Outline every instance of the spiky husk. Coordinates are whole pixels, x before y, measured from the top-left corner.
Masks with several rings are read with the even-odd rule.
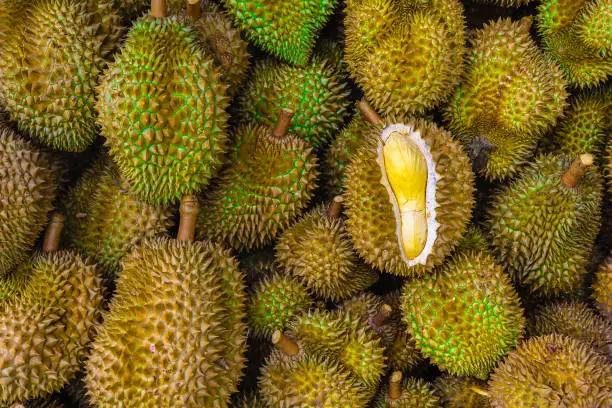
[[[123,270],[118,280],[116,292],[87,362],[85,381],[92,403],[98,406],[142,407],[147,406],[191,406],[224,407],[228,405],[230,395],[236,391],[245,361],[246,335],[243,277],[229,251],[211,242],[183,242],[161,238],[146,241],[123,260]],[[191,373],[186,379],[185,373]]]
[[[14,404],[6,405],[0,403],[0,408],[61,408],[65,407],[57,399],[52,397],[44,398],[30,400],[24,403],[18,403]]]
[[[373,408],[442,408],[439,397],[435,395],[432,385],[419,378],[405,377],[402,383],[402,393],[398,399],[392,400],[389,395],[389,385],[383,387],[373,402]]]
[[[506,7],[518,7],[526,5],[534,1],[532,0],[474,0],[478,3],[494,4],[499,6]]]
[[[435,394],[439,396],[444,407],[449,408],[490,408],[489,399],[485,396],[474,391],[474,387],[481,389],[486,389],[486,382],[481,380],[476,379],[469,377],[462,377],[448,374],[444,374],[438,377],[434,383]]]
[[[421,114],[447,100],[460,79],[465,49],[465,26],[462,3],[457,0],[435,0],[404,3],[396,0],[354,1],[347,1],[345,26],[346,30],[346,59],[351,75],[364,91],[366,97],[378,112],[385,115]]]
[[[102,313],[103,295],[102,283],[94,265],[75,253],[63,251],[37,255],[12,272],[16,279],[4,280],[1,284],[3,293],[13,292],[0,301],[0,342],[4,351],[0,354],[0,367],[3,379],[0,383],[0,403],[8,404],[28,399],[41,397],[60,390],[76,374],[87,355],[87,348],[95,333],[95,327],[99,322]],[[15,281],[19,282],[14,291],[10,288]]]
[[[382,174],[377,159],[377,146],[381,129],[373,128],[363,145],[358,150],[346,170],[345,191],[345,202],[347,219],[347,230],[352,237],[355,250],[367,262],[383,271],[402,276],[420,276],[442,262],[453,249],[465,230],[474,204],[474,176],[468,159],[461,145],[453,139],[450,133],[432,123],[419,119],[406,122],[402,119],[387,118],[386,124],[401,123],[412,125],[429,147],[435,164],[435,170],[440,176],[436,186],[436,220],[440,225],[437,231],[437,239],[425,265],[407,266],[402,259],[396,233],[396,220],[387,190],[381,182]]]
[[[517,345],[521,338],[525,324],[519,298],[504,270],[497,264],[493,258],[484,253],[467,251],[456,255],[431,276],[405,282],[402,292],[401,305],[403,313],[403,319],[423,355],[441,368],[458,375],[468,375],[484,379],[502,356]]]
[[[276,273],[262,279],[257,285],[248,303],[247,309],[250,332],[257,337],[270,339],[275,330],[284,331],[290,321],[299,313],[310,308],[314,305],[314,301],[304,286],[296,278],[285,274]]]
[[[570,407],[597,407],[610,406],[612,402],[612,366],[606,362],[606,358],[595,351],[590,346],[571,338],[559,335],[548,335],[529,339],[522,344],[514,351],[510,352],[503,362],[496,368],[489,382],[489,393],[492,407],[497,408],[543,407],[564,405]]]
[[[229,14],[233,16],[235,23],[243,29],[249,40],[259,47],[284,61],[297,65],[302,65],[306,64],[314,46],[319,31],[333,12],[338,0],[301,0],[297,3],[285,0],[222,0]]]
[[[485,252],[489,251],[488,242],[485,233],[478,227],[474,225],[470,225],[462,237],[457,246],[457,251],[468,251],[472,250],[477,251],[481,251]]]
[[[371,293],[365,292],[356,295],[351,298],[344,301],[336,310],[339,312],[347,313],[352,316],[359,317],[361,321],[367,324],[380,338],[382,343],[385,347],[392,343],[395,337],[397,330],[397,320],[395,315],[390,315],[380,327],[375,324],[374,319],[385,303],[384,298]],[[399,308],[393,308],[393,312],[399,312]]]
[[[0,5],[0,26],[5,26],[6,30],[0,29],[0,103],[6,106],[12,120],[16,121],[20,130],[30,135],[41,143],[54,149],[66,151],[82,151],[93,142],[97,135],[95,104],[95,85],[106,64],[105,60],[117,45],[122,31],[118,17],[111,0],[68,0],[60,1],[30,0],[3,1]]]
[[[360,261],[353,249],[352,243],[341,218],[330,217],[327,212],[328,206],[324,204],[320,204],[305,215],[281,235],[276,246],[276,261],[283,270],[293,275],[309,288],[317,296],[327,300],[338,301],[345,299],[367,288],[377,281],[379,276],[372,268]]]
[[[100,97],[97,104],[100,125],[111,155],[126,179],[130,181],[130,190],[141,199],[152,204],[170,204],[186,194],[193,194],[205,188],[220,166],[228,138],[225,129],[228,116],[225,110],[227,105],[226,86],[220,80],[220,74],[213,61],[198,45],[193,28],[180,22],[176,17],[158,19],[144,17],[136,22],[128,34],[124,45],[105,74],[99,87]]]
[[[199,235],[215,241],[221,241],[239,251],[262,247],[268,244],[297,218],[309,202],[314,191],[317,174],[317,160],[310,147],[307,143],[292,135],[279,138],[272,136],[269,128],[262,125],[244,125],[237,129],[235,136],[236,146],[229,158],[230,165],[220,176],[215,186],[205,193],[202,207],[207,209],[199,214],[197,229]]]
[[[608,194],[612,194],[612,143],[607,147],[603,161],[604,173],[606,178]]]
[[[0,277],[6,275],[15,266],[26,259],[28,250],[32,248],[36,239],[46,224],[48,212],[52,209],[56,189],[54,177],[48,163],[39,150],[33,147],[5,125],[0,122]]]
[[[612,255],[606,258],[599,267],[596,273],[595,282],[593,285],[593,297],[597,307],[602,315],[606,317],[612,323]]]
[[[567,94],[562,73],[558,66],[539,49],[530,36],[529,31],[531,21],[524,19],[516,23],[508,19],[501,19],[487,24],[476,32],[469,58],[469,69],[446,110],[445,115],[451,131],[459,137],[469,149],[475,165],[483,176],[489,179],[503,179],[513,174],[533,153],[541,135],[552,128],[563,111]]]
[[[498,260],[518,284],[527,286],[530,291],[539,295],[550,296],[574,293],[582,284],[585,271],[600,224],[600,208],[602,197],[602,183],[596,169],[589,168],[576,188],[567,188],[560,179],[572,163],[572,159],[556,156],[546,155],[539,157],[515,180],[498,192],[489,207],[488,236]]]
[[[324,146],[345,120],[349,103],[346,83],[340,72],[326,59],[320,56],[315,56],[303,67],[296,67],[279,63],[270,58],[256,63],[240,99],[240,116],[245,121],[273,126],[277,122],[280,109],[291,109],[295,114],[289,132],[309,142],[315,147]]]
[[[269,407],[258,394],[249,394],[243,396],[235,402],[232,406],[232,408],[267,408]]]

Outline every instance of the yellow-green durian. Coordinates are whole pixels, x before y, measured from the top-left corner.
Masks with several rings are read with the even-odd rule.
[[[346,59],[351,75],[363,90],[367,99],[380,114],[389,115],[420,114],[445,102],[450,96],[454,87],[458,84],[462,70],[465,47],[465,26],[462,3],[457,0],[431,0],[425,1],[379,0],[369,1],[351,0],[346,2]]]
[[[27,258],[27,252],[33,247],[36,240],[47,222],[47,216],[53,207],[56,187],[54,177],[48,162],[39,150],[30,145],[27,141],[21,139],[19,135],[2,123],[0,123],[0,277],[4,276],[14,267]]]
[[[434,381],[434,391],[440,398],[443,407],[448,408],[490,408],[491,406],[488,397],[482,394],[481,390],[486,389],[486,382],[484,381],[469,377],[464,377],[447,374],[443,374]]]
[[[286,123],[282,131],[271,129],[263,125],[242,125],[235,132],[235,147],[228,158],[229,164],[219,177],[215,185],[204,194],[202,207],[207,209],[201,213],[198,220],[198,231],[200,235],[214,241],[220,241],[237,250],[247,250],[264,246],[268,244],[297,218],[310,201],[314,191],[317,174],[317,159],[310,147],[306,142],[291,134],[287,134],[287,127],[292,114],[286,110],[278,123]]]
[[[567,95],[565,81],[559,66],[540,50],[530,36],[531,19],[525,18],[516,22],[504,18],[487,24],[476,32],[469,57],[469,68],[445,112],[450,130],[461,139],[468,149],[474,165],[481,175],[489,179],[503,179],[514,173],[533,153],[541,135],[552,128],[563,111]]]
[[[30,135],[37,141],[56,150],[71,151],[84,151],[97,137],[95,102],[96,98],[95,87],[111,53],[118,44],[122,29],[112,0],[9,0],[0,3],[0,25],[7,29],[0,29],[0,103],[6,107],[11,119],[17,122],[20,130]]]
[[[606,317],[608,320],[612,321],[612,254],[603,261],[597,270],[595,278],[595,282],[593,285],[593,298],[597,307],[602,315]]]
[[[333,200],[331,206],[323,204],[319,205],[299,219],[295,224],[280,235],[276,248],[276,261],[282,270],[293,275],[312,291],[315,295],[326,300],[339,301],[354,295],[375,283],[378,279],[378,273],[360,260],[354,250],[343,220],[338,212],[342,202]]]
[[[532,2],[534,0],[474,0],[478,3],[486,3],[493,4],[504,7],[518,7],[526,5]]]
[[[387,364],[390,369],[406,372],[414,368],[423,362],[424,358],[417,346],[416,342],[402,318],[400,291],[395,291],[387,294],[383,297],[383,301],[390,306],[392,311],[387,321],[395,328],[394,338],[391,343],[386,344],[385,356],[387,357]]]
[[[492,407],[497,408],[550,407],[606,407],[612,405],[612,366],[606,360],[605,356],[598,353],[588,345],[572,338],[559,335],[547,335],[526,340],[516,350],[509,353],[492,374],[487,392],[490,398]]]
[[[376,333],[385,347],[393,342],[397,329],[397,322],[394,314],[395,310],[383,298],[372,293],[363,292],[348,299],[338,306],[337,311],[347,313],[358,318],[368,325],[370,329]],[[400,308],[397,308],[398,313]]]
[[[435,394],[432,385],[421,379],[412,377],[407,377],[402,380],[402,375],[400,371],[396,371],[390,376],[389,384],[382,388],[374,400],[372,407],[377,408],[442,408],[440,398]]]

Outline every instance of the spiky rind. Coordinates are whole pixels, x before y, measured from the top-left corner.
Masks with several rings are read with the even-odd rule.
[[[439,176],[436,186],[436,220],[440,225],[437,231],[437,239],[425,265],[417,265],[409,268],[402,259],[396,232],[396,221],[388,192],[381,182],[382,174],[377,159],[377,146],[381,129],[373,128],[363,145],[358,150],[346,170],[344,201],[346,207],[347,229],[352,238],[355,250],[367,262],[383,271],[402,276],[417,276],[423,274],[442,262],[445,257],[452,251],[466,229],[474,203],[474,177],[468,158],[461,145],[453,139],[450,133],[432,123],[419,119],[407,122],[402,119],[386,118],[386,124],[403,123],[413,126],[429,148],[435,164],[435,170]]]
[[[525,323],[519,298],[504,270],[495,261],[492,257],[480,252],[458,253],[432,275],[404,282],[401,303],[404,321],[423,355],[440,367],[454,374],[461,375],[468,375],[484,379],[502,356],[517,345],[523,333]]]
[[[373,408],[413,408],[417,407],[422,408],[442,408],[439,397],[435,395],[432,385],[419,378],[405,377],[402,383],[402,393],[398,399],[391,399],[389,395],[389,385],[383,387],[373,402]]]
[[[602,315],[612,322],[612,256],[608,256],[599,267],[596,273],[595,282],[593,285],[593,297],[597,307]]]
[[[344,301],[335,311],[346,313],[359,318],[363,322],[367,324],[381,339],[382,344],[386,346],[392,343],[395,337],[397,329],[397,320],[394,312],[399,312],[399,308],[394,308],[384,323],[379,326],[374,322],[375,317],[380,313],[385,303],[383,298],[372,293],[364,292]]]
[[[186,194],[195,194],[207,185],[220,166],[228,138],[225,129],[228,116],[225,110],[227,106],[226,87],[219,79],[220,74],[213,61],[197,44],[196,35],[192,27],[184,24],[174,17],[159,19],[143,17],[133,25],[122,48],[105,74],[99,87],[100,96],[97,105],[100,125],[111,155],[130,184],[130,191],[151,204],[170,204]]]
[[[534,0],[476,0],[476,2],[481,3],[493,4],[504,7],[518,7],[526,5],[532,2]]]
[[[573,159],[549,155],[537,157],[533,164],[525,168],[521,176],[499,191],[492,201],[487,222],[488,236],[498,260],[510,274],[515,282],[528,287],[531,292],[546,296],[569,294],[581,286],[592,249],[600,224],[600,208],[602,197],[602,183],[596,169],[589,168],[577,187],[567,188],[560,179],[570,166]]]
[[[561,403],[566,406],[581,407],[593,406],[597,407],[610,406],[612,402],[612,366],[607,362],[605,357],[595,351],[588,345],[574,339],[559,335],[548,335],[529,339],[522,344],[514,351],[509,353],[505,360],[498,365],[491,377],[488,391],[491,401],[491,406],[495,408],[511,408],[557,406]]]
[[[476,379],[469,377],[462,377],[448,374],[444,374],[438,377],[434,383],[435,393],[439,396],[444,407],[449,408],[490,408],[489,400],[486,396],[474,391],[474,387],[481,389],[486,389],[486,382],[481,380]]]

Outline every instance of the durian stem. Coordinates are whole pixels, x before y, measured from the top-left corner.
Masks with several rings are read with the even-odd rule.
[[[387,304],[383,304],[380,309],[377,313],[371,320],[371,325],[372,325],[374,329],[378,329],[385,324],[387,319],[390,315],[392,311],[392,307]]]
[[[193,21],[197,21],[201,16],[202,15],[201,10],[200,0],[187,0],[187,4],[186,13],[187,17],[193,20]]]
[[[489,397],[489,392],[477,386],[471,386],[470,389],[474,392],[480,395],[487,397]]]
[[[343,197],[341,196],[335,196],[328,210],[328,216],[331,218],[338,218],[340,215],[342,209]]]
[[[291,125],[291,122],[294,115],[293,111],[286,109],[281,109],[279,113],[279,117],[277,122],[273,129],[272,134],[275,137],[282,138],[286,136]]]
[[[524,32],[529,33],[533,24],[533,18],[530,16],[525,16],[519,20],[519,26]]]
[[[593,164],[594,159],[593,155],[589,154],[583,154],[576,158],[562,177],[562,181],[566,186],[571,188],[576,187],[584,175],[587,168]]]
[[[283,334],[280,330],[276,330],[273,334],[272,339],[272,343],[280,349],[281,351],[290,356],[294,356],[299,353],[299,345],[293,340],[287,336]]]
[[[402,393],[401,383],[403,376],[401,371],[396,371],[392,373],[390,378],[389,389],[389,396],[392,401],[394,401],[400,398]]]
[[[375,126],[379,126],[383,121],[381,117],[377,113],[369,104],[365,99],[361,99],[356,105],[363,115],[368,122]]]
[[[56,251],[59,249],[61,235],[64,225],[64,216],[58,213],[54,213],[51,217],[50,222],[45,232],[42,251],[45,253],[48,253]]]
[[[155,18],[163,18],[167,17],[168,13],[167,7],[166,0],[151,0],[151,16]]]
[[[194,241],[195,235],[195,228],[197,217],[200,211],[199,204],[196,196],[187,195],[182,198],[180,208],[180,220],[177,238],[180,241]]]

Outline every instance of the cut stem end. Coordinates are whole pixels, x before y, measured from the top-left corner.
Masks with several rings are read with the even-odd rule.
[[[392,312],[392,307],[387,304],[383,304],[380,309],[377,313],[372,319],[372,325],[375,329],[379,329],[380,327],[385,325],[386,321],[391,314]]]
[[[593,155],[589,154],[584,154],[576,158],[569,168],[562,177],[562,181],[566,186],[571,188],[577,186],[584,175],[588,167],[592,166],[594,161]]]
[[[281,109],[279,113],[279,117],[277,122],[272,131],[272,135],[275,137],[281,138],[286,136],[291,125],[292,119],[294,115],[293,111],[286,109]]]
[[[65,217],[57,212],[51,216],[50,222],[45,233],[42,250],[44,253],[48,253],[56,251],[59,249],[61,235],[64,225]]]
[[[402,392],[401,383],[403,376],[401,371],[396,371],[392,373],[390,378],[389,389],[389,396],[392,401],[398,400],[401,396]]]
[[[167,4],[166,5],[166,0],[151,0],[151,16],[155,18],[163,18],[167,17],[168,13]]]
[[[180,217],[179,230],[176,238],[180,241],[194,241],[195,235],[195,228],[197,217],[200,211],[198,200],[196,196],[187,195],[182,198],[180,208]]]
[[[339,217],[342,210],[343,197],[341,196],[335,196],[329,208],[328,209],[328,216],[331,218],[337,218]]]
[[[187,2],[187,6],[186,13],[187,17],[193,20],[193,21],[197,21],[200,18],[202,14],[201,9],[200,0],[188,0]]]
[[[294,356],[298,354],[300,350],[299,346],[294,340],[283,334],[280,330],[276,330],[273,334],[272,339],[272,343],[281,350],[281,351],[290,356]]]

